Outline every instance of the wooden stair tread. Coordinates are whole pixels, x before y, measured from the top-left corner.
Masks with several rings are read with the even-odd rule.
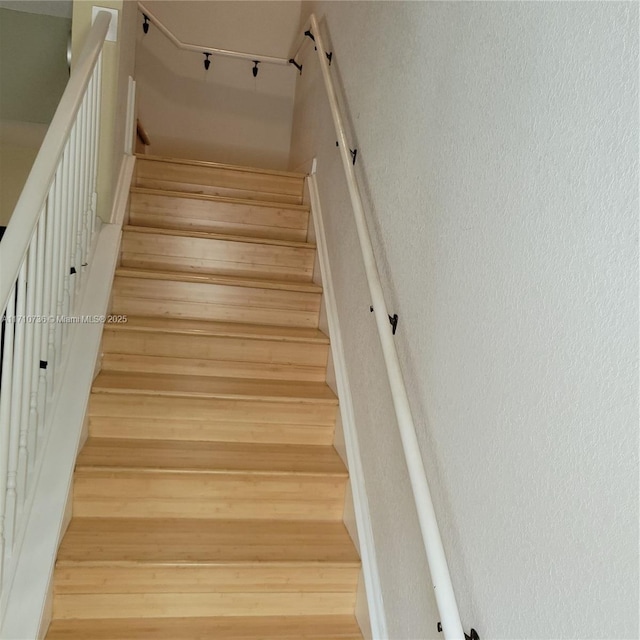
[[[242,167],[217,163],[167,158],[158,158],[143,156],[136,161],[135,184],[139,186],[199,193],[254,199],[261,201],[272,201],[302,203],[304,180],[304,175]]]
[[[219,378],[211,376],[172,375],[102,371],[95,380],[92,391],[96,393],[130,393],[146,395],[223,398],[232,399],[272,399],[281,401],[305,403],[324,403],[337,405],[337,397],[326,384],[315,382],[297,382],[265,380]]]
[[[166,227],[156,227],[129,225],[125,225],[122,230],[136,233],[155,234],[184,237],[222,240],[232,242],[240,242],[250,244],[262,244],[266,245],[315,250],[316,246],[310,243],[298,241],[269,238],[265,238],[243,235],[224,234],[220,233],[194,230],[174,229]]]
[[[125,268],[119,267],[115,273],[116,277],[127,277],[143,279],[188,282],[245,287],[249,288],[268,289],[309,293],[322,293],[322,287],[312,283],[289,281],[281,281],[243,277],[181,272],[177,271],[166,271]]]
[[[311,328],[248,324],[162,317],[140,316],[128,316],[127,321],[121,323],[113,322],[106,325],[109,330],[146,332],[226,337],[291,342],[329,344],[329,338],[320,330]]]
[[[327,521],[219,520],[168,518],[164,519],[142,518],[73,518],[59,549],[57,566],[81,563],[130,562],[164,564],[205,563],[283,563],[316,562],[361,564],[356,551],[343,523]]]
[[[132,189],[130,195],[130,223],[139,226],[173,229],[192,230],[241,236],[281,239],[302,242],[306,242],[309,228],[309,207],[299,204],[299,199],[294,203],[257,198],[254,192],[252,196],[235,193],[210,192],[206,193],[189,191],[170,184],[157,184],[153,183]]]
[[[248,166],[219,163],[212,161],[207,161],[159,156],[148,154],[135,154],[139,160],[146,161],[164,162],[166,163],[215,168],[236,171],[240,171],[255,174],[279,176],[280,177],[288,177],[303,180],[306,176],[305,174],[280,170],[248,167]]]
[[[210,640],[214,638],[218,640],[360,640],[362,636],[354,616],[344,615],[326,615],[322,616],[254,616],[248,617],[230,616],[203,618],[176,618],[53,620],[47,636],[47,640]]]
[[[206,472],[246,472],[336,475],[346,477],[348,472],[333,446],[318,446],[245,443],[123,439],[89,437],[77,460],[77,468],[95,468]]]
[[[133,193],[182,198],[203,201],[242,205],[253,207],[261,207],[292,210],[305,212],[309,212],[309,206],[304,204],[286,203],[274,201],[264,201],[244,198],[196,193],[166,189],[156,189],[148,187],[132,186],[129,192]]]

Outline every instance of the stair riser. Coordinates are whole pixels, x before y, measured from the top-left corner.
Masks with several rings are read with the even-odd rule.
[[[317,616],[265,617],[253,616],[249,617],[227,616],[212,618],[169,618],[153,619],[149,618],[137,619],[93,619],[75,620],[71,619],[54,621],[49,630],[46,640],[142,640],[209,640],[213,639],[240,640],[362,640],[362,636],[352,614],[345,616]]]
[[[303,178],[242,170],[238,168],[218,166],[203,166],[139,158],[136,163],[135,180],[137,186],[168,189],[213,195],[220,195],[281,202],[301,203],[304,185]]]
[[[326,593],[352,592],[356,589],[359,572],[358,566],[324,566],[320,563],[294,564],[269,564],[257,562],[252,565],[210,565],[166,566],[140,563],[132,566],[103,565],[88,567],[57,567],[55,574],[55,591],[56,595],[102,593],[122,593],[126,584],[126,593],[171,593],[175,592],[204,593],[216,592],[223,593],[305,592]]]
[[[189,421],[215,422],[233,427],[244,425],[262,424],[274,426],[316,426],[334,428],[337,407],[326,404],[305,404],[271,401],[212,398],[190,398],[153,396],[123,393],[92,393],[90,397],[89,413],[91,417],[106,417],[116,419],[157,419],[182,423]]]
[[[98,470],[80,468],[75,473],[73,508],[74,517],[112,517],[167,518],[177,517],[196,518],[314,520],[338,520],[342,517],[346,479],[332,476],[305,476],[293,474],[211,473],[192,472],[184,473]]]
[[[184,441],[211,441],[244,443],[330,445],[333,441],[335,429],[331,426],[307,426],[236,422],[183,420],[179,419],[91,417],[89,423],[89,432],[91,436],[105,438],[158,439]]]
[[[116,354],[104,354],[102,362],[102,370],[127,372],[135,371],[147,373],[245,378],[269,380],[310,381],[321,382],[325,380],[325,369],[292,365],[272,365],[261,363],[244,363],[240,362],[177,358]]]
[[[254,593],[178,593],[134,594],[94,594],[60,595],[54,597],[54,615],[55,619],[126,618],[200,617],[223,616],[353,615],[355,603],[355,591],[351,593],[296,593],[284,592],[261,593],[258,599]]]
[[[281,365],[316,368],[325,369],[328,356],[328,345],[322,344],[265,340],[191,334],[177,334],[156,332],[130,331],[125,328],[106,328],[103,333],[103,353],[151,356],[173,358],[190,358],[215,361],[217,367],[223,362],[229,362],[234,366],[244,363],[249,365],[258,364]]]
[[[266,278],[276,280],[310,281],[312,276],[316,249],[310,249],[245,242],[228,241],[215,239],[137,232],[128,230],[123,233],[121,264],[127,267],[147,269],[172,270],[187,272]]]
[[[183,318],[200,319],[315,328],[318,324],[320,293],[281,290],[202,283],[118,276],[114,279],[112,313],[153,316],[167,316]]]
[[[303,210],[219,201],[210,201],[184,197],[132,192],[131,198],[129,224],[146,227],[211,232],[279,240],[306,241],[309,213]]]

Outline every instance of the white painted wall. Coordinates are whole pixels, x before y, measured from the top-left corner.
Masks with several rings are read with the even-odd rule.
[[[302,20],[312,8],[330,33],[335,54],[332,72],[342,83],[360,157],[357,164],[390,313],[399,313],[398,347],[465,628],[475,627],[483,638],[638,638],[638,4],[630,3],[304,2]],[[304,166],[315,155],[342,332],[351,382],[390,634],[392,640],[434,638],[437,619],[392,409],[334,134],[312,46],[303,53],[304,72],[297,88],[290,167]]]
[[[214,57],[210,69],[206,72],[203,65],[204,55],[178,50],[152,25],[147,36],[139,27],[136,66],[139,116],[150,136],[151,144],[148,153],[281,169],[288,165],[296,71],[290,66],[260,64],[257,78],[252,75],[253,64],[248,61]],[[264,55],[288,58],[297,31],[300,8],[300,1],[248,2],[211,1],[207,2],[149,0],[146,5],[181,41]]]

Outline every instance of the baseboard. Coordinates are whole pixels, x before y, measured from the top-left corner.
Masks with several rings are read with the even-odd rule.
[[[315,175],[311,175],[307,179],[317,252],[322,277],[323,293],[330,335],[331,349],[339,398],[344,440],[347,458],[360,553],[362,562],[362,571],[372,637],[376,640],[386,640],[388,636],[381,586],[365,481],[361,460],[351,393],[344,353],[342,338],[332,277],[327,248],[321,207]]]

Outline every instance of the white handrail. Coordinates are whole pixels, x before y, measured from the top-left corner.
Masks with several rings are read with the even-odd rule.
[[[289,65],[289,59],[271,56],[267,56],[251,53],[241,52],[213,47],[205,45],[197,44],[184,43],[177,38],[142,2],[138,2],[139,11],[153,24],[179,49],[193,51],[200,53],[208,53],[214,55],[248,60],[254,62],[268,63],[282,65]]]
[[[74,322],[91,252],[96,213],[97,164],[100,127],[100,108],[103,46],[111,18],[109,12],[99,12],[90,31],[0,244],[0,316],[3,320],[0,366],[0,605],[4,608],[13,573],[6,568],[14,569],[25,526],[51,420],[53,400],[61,385],[60,375],[67,352],[68,321]]]
[[[310,23],[338,140],[340,153],[346,177],[374,312],[399,429],[428,562],[444,635],[447,640],[465,640],[454,592],[435,513],[397,352],[394,341],[359,190],[357,182],[341,113],[331,75],[323,41],[316,18],[313,13],[310,17]]]
[[[96,19],[82,52],[70,78],[15,208],[2,240],[2,251],[0,255],[0,308],[5,308],[9,295],[9,291],[16,279],[42,208],[46,201],[57,169],[95,66],[101,51],[110,20],[110,14],[102,12]]]

